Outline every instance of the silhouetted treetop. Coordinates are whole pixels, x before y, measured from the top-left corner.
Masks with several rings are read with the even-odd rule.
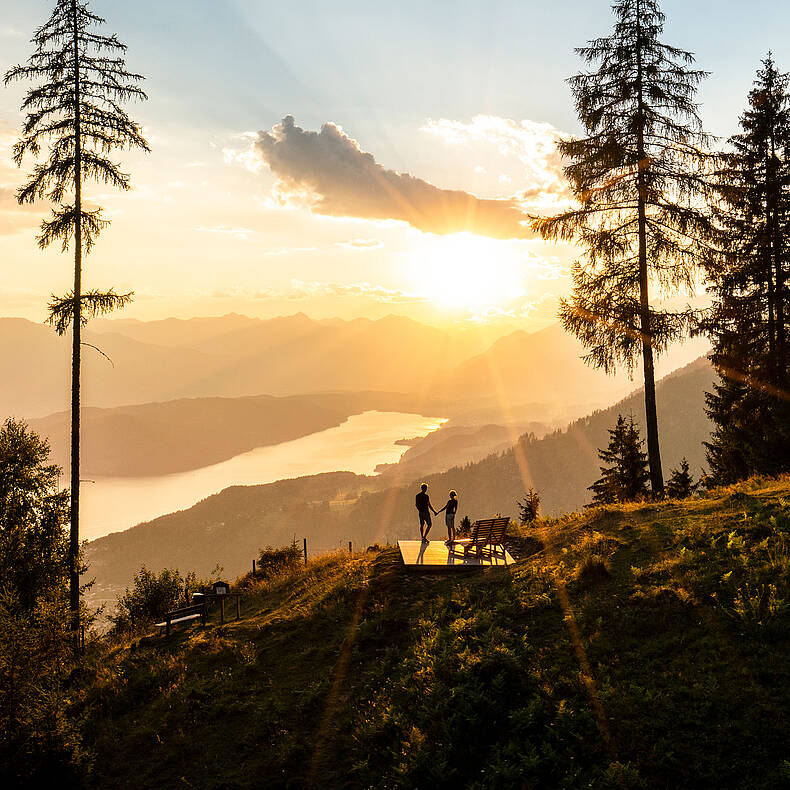
[[[648,446],[653,493],[659,495],[663,488],[655,401],[654,356],[691,329],[695,316],[690,310],[672,311],[651,304],[651,289],[666,297],[681,291],[693,292],[697,271],[710,243],[710,221],[704,206],[710,191],[710,137],[704,133],[694,96],[706,72],[693,68],[693,54],[662,42],[664,16],[655,0],[621,0],[614,5],[615,23],[613,33],[577,50],[586,63],[598,66],[568,79],[586,136],[561,141],[558,148],[569,161],[565,171],[577,201],[570,209],[552,217],[535,218],[534,227],[545,239],[578,241],[585,252],[572,268],[573,296],[561,301],[560,317],[566,329],[576,334],[588,350],[586,361],[609,372],[621,364],[632,369],[641,357],[644,375]]]

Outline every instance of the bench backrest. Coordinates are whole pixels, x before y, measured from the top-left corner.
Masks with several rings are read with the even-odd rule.
[[[506,528],[510,521],[509,517],[498,517],[496,518],[484,519],[476,521],[473,525],[472,540],[473,543],[483,542],[488,543],[500,543],[504,537]]]

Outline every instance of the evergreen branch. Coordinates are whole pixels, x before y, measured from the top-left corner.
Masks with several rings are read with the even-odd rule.
[[[52,219],[42,221],[41,232],[37,238],[39,248],[44,249],[57,240],[61,241],[63,252],[67,250],[76,230],[78,215],[73,206],[63,206],[58,210],[53,210]],[[83,246],[86,252],[89,253],[102,229],[106,228],[110,224],[110,220],[106,220],[101,217],[101,208],[91,211],[82,210],[79,214],[79,219],[81,226]]]
[[[114,310],[122,308],[133,300],[134,291],[119,295],[112,289],[106,292],[95,290],[89,291],[81,295],[77,301],[72,291],[61,297],[52,295],[48,304],[48,312],[47,323],[54,327],[58,335],[63,335],[71,326],[78,300],[79,304],[80,323],[84,327],[90,318],[108,314]]]

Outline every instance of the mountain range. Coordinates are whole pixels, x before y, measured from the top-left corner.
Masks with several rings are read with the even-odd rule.
[[[609,376],[584,364],[581,345],[557,324],[535,333],[515,332],[490,343],[490,334],[470,328],[440,329],[393,315],[375,321],[367,319],[316,321],[302,314],[266,320],[230,315],[217,318],[155,321],[99,320],[90,323],[85,337],[82,389],[84,405],[105,408],[200,397],[286,396],[329,391],[361,391],[406,392],[456,403],[456,411],[494,408],[500,416],[485,422],[539,420],[559,423],[623,396],[634,387],[626,375]],[[70,342],[45,326],[22,319],[0,318],[0,354],[12,375],[5,376],[0,389],[0,415],[39,418],[68,408]],[[683,347],[663,365],[666,371],[689,357],[692,347]]]

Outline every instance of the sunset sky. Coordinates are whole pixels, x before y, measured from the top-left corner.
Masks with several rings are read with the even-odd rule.
[[[574,249],[536,241],[522,221],[523,211],[548,211],[568,198],[554,146],[557,134],[579,132],[566,78],[581,68],[573,47],[611,31],[609,0],[405,1],[390,4],[356,1],[275,3],[249,0],[95,0],[91,5],[128,46],[127,66],[146,75],[149,101],[130,110],[144,126],[153,153],[123,158],[135,188],[123,194],[92,187],[89,192],[114,220],[87,261],[86,286],[134,289],[137,301],[123,315],[145,319],[238,312],[263,317],[303,311],[314,317],[405,315],[424,321],[501,321],[536,329],[555,319],[557,297],[568,291],[567,269]],[[790,69],[790,8],[773,0],[665,0],[666,41],[696,52],[698,66],[712,72],[699,96],[708,130],[725,136],[733,132],[759,61],[771,47],[780,68]],[[54,250],[41,254],[33,240],[43,207],[19,209],[12,195],[33,162],[18,170],[9,159],[21,118],[18,109],[25,85],[0,90],[0,235],[4,280],[0,301],[0,315],[41,319],[49,292],[69,290],[70,259]],[[0,0],[0,71],[30,55],[29,37],[52,7],[41,0]]]

